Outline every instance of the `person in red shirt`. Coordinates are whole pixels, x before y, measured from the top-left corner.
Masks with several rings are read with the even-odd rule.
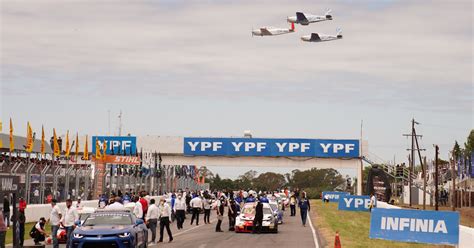
[[[46,200],[49,205],[52,201],[52,195],[50,194],[48,195]]]
[[[141,196],[139,200],[140,204],[141,202],[143,213],[143,218],[145,217],[148,209],[148,201],[145,199],[146,193],[145,191],[142,191],[140,195]]]
[[[20,212],[24,212],[27,206],[27,204],[25,200],[21,197],[19,199],[19,210]]]

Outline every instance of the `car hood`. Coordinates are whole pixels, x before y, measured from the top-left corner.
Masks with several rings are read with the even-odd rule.
[[[119,234],[127,232],[132,232],[130,231],[134,228],[132,226],[128,226],[128,225],[124,226],[118,225],[119,226],[106,225],[103,225],[99,226],[83,226],[75,229],[74,232],[75,233],[83,235],[106,235]]]
[[[238,217],[242,220],[245,220],[249,221],[250,220],[254,220],[255,216],[256,215],[250,214],[242,214]],[[273,216],[270,214],[264,214],[263,219],[265,220],[270,218]]]

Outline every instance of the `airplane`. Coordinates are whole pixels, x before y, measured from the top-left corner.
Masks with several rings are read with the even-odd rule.
[[[330,41],[334,40],[341,39],[343,38],[342,34],[342,30],[339,28],[335,31],[337,31],[336,35],[327,35],[323,34],[313,33],[310,35],[302,36],[301,39],[302,41],[311,42],[319,42]]]
[[[319,22],[328,20],[332,20],[332,16],[330,15],[331,9],[327,9],[325,15],[323,16],[317,15],[307,14],[300,12],[296,12],[296,16],[293,16],[287,17],[287,21],[291,23],[297,23],[303,25],[307,25],[310,23]]]
[[[263,27],[259,29],[252,30],[252,36],[256,35],[259,36],[267,36],[280,35],[290,33],[295,31],[294,24],[295,23],[291,23],[291,28],[283,28],[267,27]]]

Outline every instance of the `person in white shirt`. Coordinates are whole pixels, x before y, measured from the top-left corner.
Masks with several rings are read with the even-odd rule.
[[[162,197],[160,201],[159,211],[160,215],[160,238],[158,242],[163,242],[163,234],[164,228],[166,228],[169,238],[169,242],[172,242],[173,240],[172,234],[170,228],[171,206],[166,202],[166,199]]]
[[[211,206],[212,201],[211,203],[210,195],[206,193],[205,192],[204,199],[201,201],[203,202],[204,216],[204,220],[205,224],[210,224],[210,220]]]
[[[117,196],[116,198],[115,196],[114,203],[111,204],[106,206],[105,209],[112,210],[123,210],[125,205],[121,204],[121,198]]]
[[[76,208],[72,207],[72,200],[67,198],[66,203],[66,209],[64,215],[61,220],[61,224],[65,227],[66,231],[67,242],[67,246],[65,247],[69,248],[72,247],[71,238],[73,230],[75,226],[75,222],[79,220],[79,216],[78,212]]]
[[[59,229],[62,216],[60,208],[57,205],[57,200],[53,198],[51,203],[52,209],[50,215],[49,222],[51,226],[51,232],[53,244],[53,248],[59,248],[59,245],[57,237],[57,232]]]
[[[196,195],[190,202],[190,205],[192,209],[192,213],[191,224],[191,226],[196,218],[196,224],[198,227],[199,223],[199,217],[200,211],[203,206],[202,200],[201,200],[200,196]]]
[[[139,197],[137,196],[135,196],[135,205],[133,211],[134,215],[135,213],[136,218],[141,219],[143,219],[143,210],[142,205],[139,200]]]
[[[156,237],[156,231],[157,227],[158,219],[160,216],[159,209],[157,205],[155,203],[155,199],[150,199],[150,203],[146,216],[146,222],[148,227],[151,231],[152,235],[152,238],[151,243],[155,243]]]
[[[377,200],[374,194],[372,192],[371,194],[369,207],[369,211],[371,211],[373,207],[374,209],[376,206],[376,202]]]
[[[178,194],[177,198],[175,199],[174,208],[175,209],[173,209],[176,215],[177,222],[177,226],[178,230],[183,228],[183,226],[185,215],[186,207],[187,209],[185,198],[181,195],[183,194]]]

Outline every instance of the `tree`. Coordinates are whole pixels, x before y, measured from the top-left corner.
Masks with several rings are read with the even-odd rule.
[[[453,148],[453,153],[455,158],[457,159],[461,157],[462,153],[461,149],[457,141],[456,140]]]
[[[199,170],[199,175],[202,176],[204,175],[207,180],[209,180],[213,178],[214,176],[213,172],[210,170],[205,166],[201,166],[200,168],[199,166],[198,172]]]
[[[259,190],[268,191],[273,191],[282,188],[285,184],[286,183],[285,178],[282,174],[280,174],[272,172],[269,172],[261,174],[256,178],[255,177],[253,185],[255,185],[255,188]]]
[[[471,129],[469,136],[467,138],[466,142],[464,143],[465,151],[466,155],[469,156],[474,152],[474,128],[472,131]]]

